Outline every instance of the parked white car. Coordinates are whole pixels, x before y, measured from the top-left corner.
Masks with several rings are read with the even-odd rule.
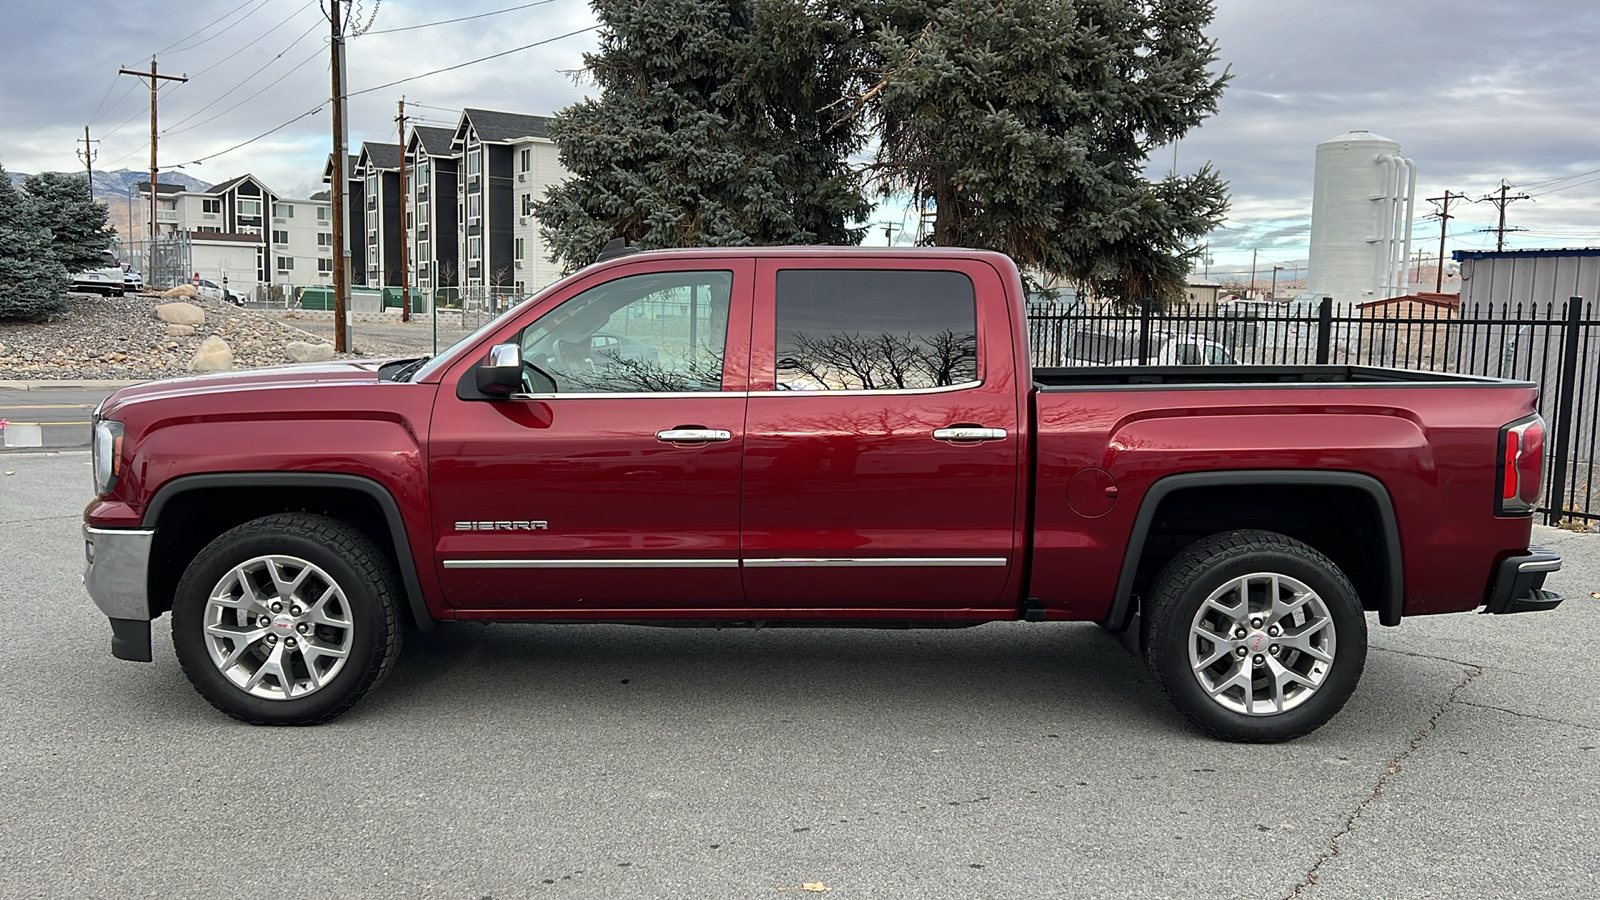
[[[212,280],[201,278],[197,286],[197,290],[200,296],[219,301],[223,301],[239,305],[243,303],[242,298],[225,289]]]
[[[1158,366],[1189,365],[1233,365],[1237,362],[1226,347],[1202,335],[1194,333],[1175,334],[1163,331],[1151,331],[1149,339],[1149,359],[1143,365]],[[1141,366],[1137,334],[1100,334],[1080,331],[1073,339],[1070,364],[1081,366]]]

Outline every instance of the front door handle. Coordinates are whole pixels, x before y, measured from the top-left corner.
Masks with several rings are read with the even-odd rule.
[[[1006,433],[1005,429],[966,425],[958,425],[934,430],[932,435],[935,440],[963,443],[971,443],[1005,439]]]
[[[676,444],[700,444],[730,441],[732,436],[731,431],[705,428],[700,426],[680,426],[672,429],[658,431],[656,435],[659,441]]]

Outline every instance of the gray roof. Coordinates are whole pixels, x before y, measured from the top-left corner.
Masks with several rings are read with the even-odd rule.
[[[325,201],[331,199],[331,192],[327,190],[312,193],[308,199],[316,201],[319,200]]]
[[[274,192],[253,175],[246,173],[213,186],[205,192],[219,196],[225,194],[239,185],[247,181],[252,181],[261,188],[264,196],[277,196]]]
[[[165,183],[159,183],[157,191],[158,195],[165,194],[171,194],[182,193],[188,189],[182,185]],[[149,194],[150,181],[147,180],[137,182],[135,188],[138,193]]]
[[[476,131],[480,141],[488,143],[503,143],[519,137],[548,137],[548,126],[552,121],[551,117],[470,108],[463,110],[463,121],[469,120]]]
[[[363,142],[361,156],[367,159],[371,167],[382,170],[398,170],[400,163],[400,156],[401,148],[399,144],[395,144],[371,142]]]
[[[325,184],[331,182],[332,178],[334,155],[330,152],[326,159],[322,177],[322,180]],[[352,154],[348,154],[348,171],[353,173],[358,157]]]
[[[413,131],[413,140],[420,140],[423,150],[430,156],[447,156],[451,154],[451,145],[455,129],[449,128],[426,126],[414,126]]]

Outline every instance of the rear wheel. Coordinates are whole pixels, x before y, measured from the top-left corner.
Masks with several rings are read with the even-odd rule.
[[[1270,531],[1238,531],[1214,535],[1189,546],[1163,568],[1147,602],[1146,657],[1164,692],[1193,724],[1213,736],[1235,741],[1268,742],[1294,739],[1323,725],[1344,706],[1359,680],[1366,654],[1366,624],[1360,600],[1346,576],[1332,561],[1309,545]]]
[[[401,642],[393,574],[387,560],[366,535],[334,519],[312,514],[281,514],[261,518],[232,529],[212,541],[192,560],[177,589],[172,612],[174,648],[187,676],[203,696],[224,713],[253,724],[305,725],[328,721],[346,710],[375,686],[394,664]]]

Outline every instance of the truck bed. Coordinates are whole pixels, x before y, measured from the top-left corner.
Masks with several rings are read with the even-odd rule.
[[[1301,383],[1414,385],[1509,385],[1518,383],[1492,377],[1416,371],[1366,366],[1315,365],[1311,366],[1093,366],[1033,369],[1033,381],[1040,391],[1147,385],[1200,386],[1222,386],[1292,384]]]

